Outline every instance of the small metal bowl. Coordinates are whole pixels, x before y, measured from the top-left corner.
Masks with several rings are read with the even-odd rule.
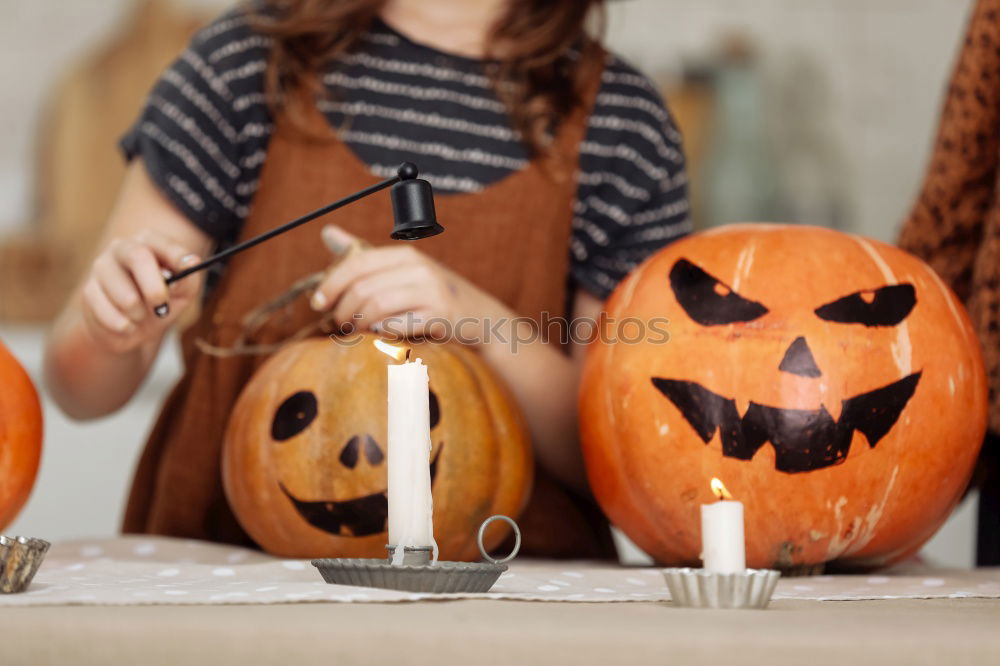
[[[0,593],[5,594],[20,593],[27,589],[41,564],[51,544],[44,540],[33,538],[0,536]]]
[[[670,568],[663,571],[673,604],[682,607],[705,608],[746,609],[763,609],[767,607],[781,573],[776,570],[748,569],[742,572],[725,574],[708,572],[703,569],[683,568]]]

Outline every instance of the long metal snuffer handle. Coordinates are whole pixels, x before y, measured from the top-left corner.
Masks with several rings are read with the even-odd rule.
[[[398,240],[417,240],[439,234],[445,230],[436,221],[432,191],[428,181],[418,179],[418,170],[416,166],[408,162],[402,164],[397,171],[397,175],[302,216],[262,234],[226,249],[193,266],[187,268],[166,278],[166,284],[169,285],[190,275],[205,269],[238,253],[260,244],[295,228],[384,189],[394,186],[392,196],[395,225],[391,237]]]

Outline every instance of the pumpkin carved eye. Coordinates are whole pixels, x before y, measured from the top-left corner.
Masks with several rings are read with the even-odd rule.
[[[760,303],[744,298],[719,280],[685,259],[680,259],[674,264],[669,277],[676,299],[690,317],[701,325],[710,326],[752,321],[768,313],[768,309]]]
[[[300,433],[308,427],[316,417],[318,412],[317,400],[314,394],[308,391],[301,391],[290,396],[279,406],[272,421],[271,434],[274,441],[285,441]]]
[[[883,287],[875,290],[859,291],[817,308],[814,313],[822,319],[837,323],[859,323],[867,327],[894,326],[903,321],[917,304],[915,290],[912,284],[900,284]]]

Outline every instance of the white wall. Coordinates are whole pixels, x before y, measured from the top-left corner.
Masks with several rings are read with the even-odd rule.
[[[831,103],[827,119],[845,154],[845,178],[852,216],[850,228],[885,240],[893,238],[900,219],[905,215],[921,178],[947,72],[951,66],[971,0],[625,0],[610,3],[609,39],[612,47],[652,74],[679,70],[682,57],[703,53],[719,36],[736,28],[749,33],[762,47],[770,73],[778,75],[790,60],[809,60],[825,78]],[[6,130],[0,134],[0,232],[21,225],[29,214],[29,180],[37,117],[48,90],[68,64],[114,27],[132,0],[0,0],[0,126]],[[174,0],[201,7],[225,7],[227,0]]]
[[[0,158],[0,234],[24,224],[30,215],[32,164],[38,119],[47,95],[73,61],[114,30],[135,0],[0,0],[0,100]],[[177,5],[212,8],[228,6],[227,0],[174,0]]]
[[[8,534],[34,536],[52,540],[116,534],[120,529],[126,495],[138,454],[164,397],[180,375],[181,362],[178,348],[171,342],[166,344],[150,377],[129,405],[110,417],[84,423],[72,421],[61,412],[48,395],[43,392],[44,444],[40,471],[30,500],[15,522],[4,531]],[[35,327],[0,326],[0,338],[29,373],[37,387],[42,388],[42,332]]]
[[[852,216],[848,228],[884,240],[892,240],[921,180],[933,134],[942,92],[962,35],[971,0],[632,0],[611,3],[610,44],[650,74],[676,66],[683,55],[702,53],[711,42],[736,29],[750,35],[763,54],[766,72],[776,78],[796,61],[807,61],[825,81],[817,86],[831,102],[826,120],[845,158],[845,178]]]

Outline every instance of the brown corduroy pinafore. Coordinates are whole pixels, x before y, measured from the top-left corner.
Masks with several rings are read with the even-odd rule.
[[[186,372],[166,402],[140,460],[133,483],[123,527],[125,532],[158,534],[242,544],[251,543],[227,504],[221,482],[220,449],[230,411],[241,390],[266,357],[244,356],[220,358],[202,353],[194,343],[200,338],[215,346],[230,347],[241,331],[241,319],[252,310],[280,295],[298,280],[330,265],[333,258],[320,240],[318,223],[289,232],[263,245],[233,257],[197,321],[181,336]],[[417,248],[501,300],[519,314],[537,318],[542,312],[565,313],[568,257],[578,151],[600,80],[600,66],[593,66],[582,105],[562,122],[554,140],[554,166],[533,159],[526,167],[477,193],[437,195],[437,216],[447,232],[418,242]],[[309,132],[305,133],[285,115],[277,120],[251,214],[240,233],[243,240],[381,180],[333,133],[314,104],[304,104]],[[608,553],[607,527],[596,520],[590,506],[566,495],[544,480],[536,488],[532,506],[541,498],[546,507],[527,508],[521,526],[538,534],[539,550],[554,555],[593,557]],[[328,221],[375,245],[387,245],[392,224],[391,200],[386,192],[371,196],[332,214]],[[274,322],[251,342],[268,343],[282,340],[318,318],[302,297],[281,321]],[[562,537],[552,540],[553,525],[542,525],[549,514],[560,517]]]

